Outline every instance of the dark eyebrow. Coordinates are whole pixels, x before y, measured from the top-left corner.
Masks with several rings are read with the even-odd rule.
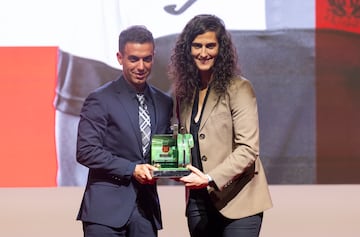
[[[138,61],[139,59],[139,57],[133,55],[129,55],[128,58],[130,61]]]
[[[213,42],[214,43],[210,43],[206,44],[206,47],[213,47],[217,45],[217,43]]]
[[[143,58],[143,60],[147,62],[151,62],[153,59],[153,55],[150,55]]]
[[[191,46],[194,47],[200,47],[203,45],[200,43],[193,42],[192,44],[191,42]]]
[[[134,55],[130,55],[129,54],[128,59],[133,62],[138,61],[141,59],[143,59],[143,61],[147,62],[151,62],[153,59],[153,55],[149,55],[142,58],[138,57]]]
[[[205,47],[210,48],[212,48],[216,46],[218,44],[215,42],[211,42],[213,43],[209,43],[205,44]],[[200,47],[204,44],[194,42],[190,45],[193,47]]]

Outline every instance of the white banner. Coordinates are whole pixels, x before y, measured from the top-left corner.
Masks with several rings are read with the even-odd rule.
[[[249,29],[258,30],[265,29],[265,0],[183,0],[60,0],[56,1],[40,0],[13,0],[11,1],[3,1],[0,5],[0,46],[58,46],[63,50],[78,56],[102,61],[114,67],[119,67],[115,56],[117,49],[117,39],[120,31],[129,26],[135,24],[145,25],[152,31],[155,38],[180,32],[188,21],[195,15],[203,13],[215,14],[224,20],[227,28],[243,30]]]

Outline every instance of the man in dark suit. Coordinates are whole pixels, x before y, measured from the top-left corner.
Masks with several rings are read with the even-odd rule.
[[[123,68],[123,72],[119,79],[109,82],[92,92],[85,101],[81,112],[78,130],[77,151],[76,157],[78,162],[89,168],[88,178],[83,198],[77,219],[83,222],[84,237],[105,236],[155,237],[162,225],[160,208],[156,185],[151,173],[156,168],[150,165],[150,155],[149,146],[144,148],[142,142],[142,133],[139,127],[139,103],[137,99],[137,94],[143,94],[150,118],[151,134],[161,134],[169,132],[173,108],[173,103],[170,97],[146,82],[153,66],[155,45],[152,34],[143,26],[133,26],[120,33],[119,40],[119,51],[117,55],[118,61]]]

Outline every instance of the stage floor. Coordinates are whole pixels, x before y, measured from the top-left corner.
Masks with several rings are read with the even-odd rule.
[[[270,190],[274,204],[273,208],[265,212],[261,233],[260,237],[302,237],[306,236],[317,237],[360,237],[360,185],[271,185]],[[83,191],[82,187],[60,187],[56,188],[0,188],[0,236],[7,237],[47,237],[82,236],[81,223],[75,220]],[[164,229],[159,232],[159,237],[189,237],[184,214],[185,198],[183,186],[159,186],[159,193],[162,206]]]

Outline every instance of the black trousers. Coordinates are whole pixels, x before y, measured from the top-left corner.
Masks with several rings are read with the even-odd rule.
[[[258,237],[260,232],[263,217],[263,213],[259,213],[255,215],[238,219],[229,219],[221,215],[221,213],[214,207],[206,190],[191,190],[186,212],[189,231],[191,237],[205,237],[203,236],[212,237]]]
[[[154,226],[151,222],[143,213],[137,206],[133,212],[128,222],[125,226],[118,228],[108,226],[95,223],[83,222],[83,227],[84,237],[157,237],[158,233],[157,229]]]

